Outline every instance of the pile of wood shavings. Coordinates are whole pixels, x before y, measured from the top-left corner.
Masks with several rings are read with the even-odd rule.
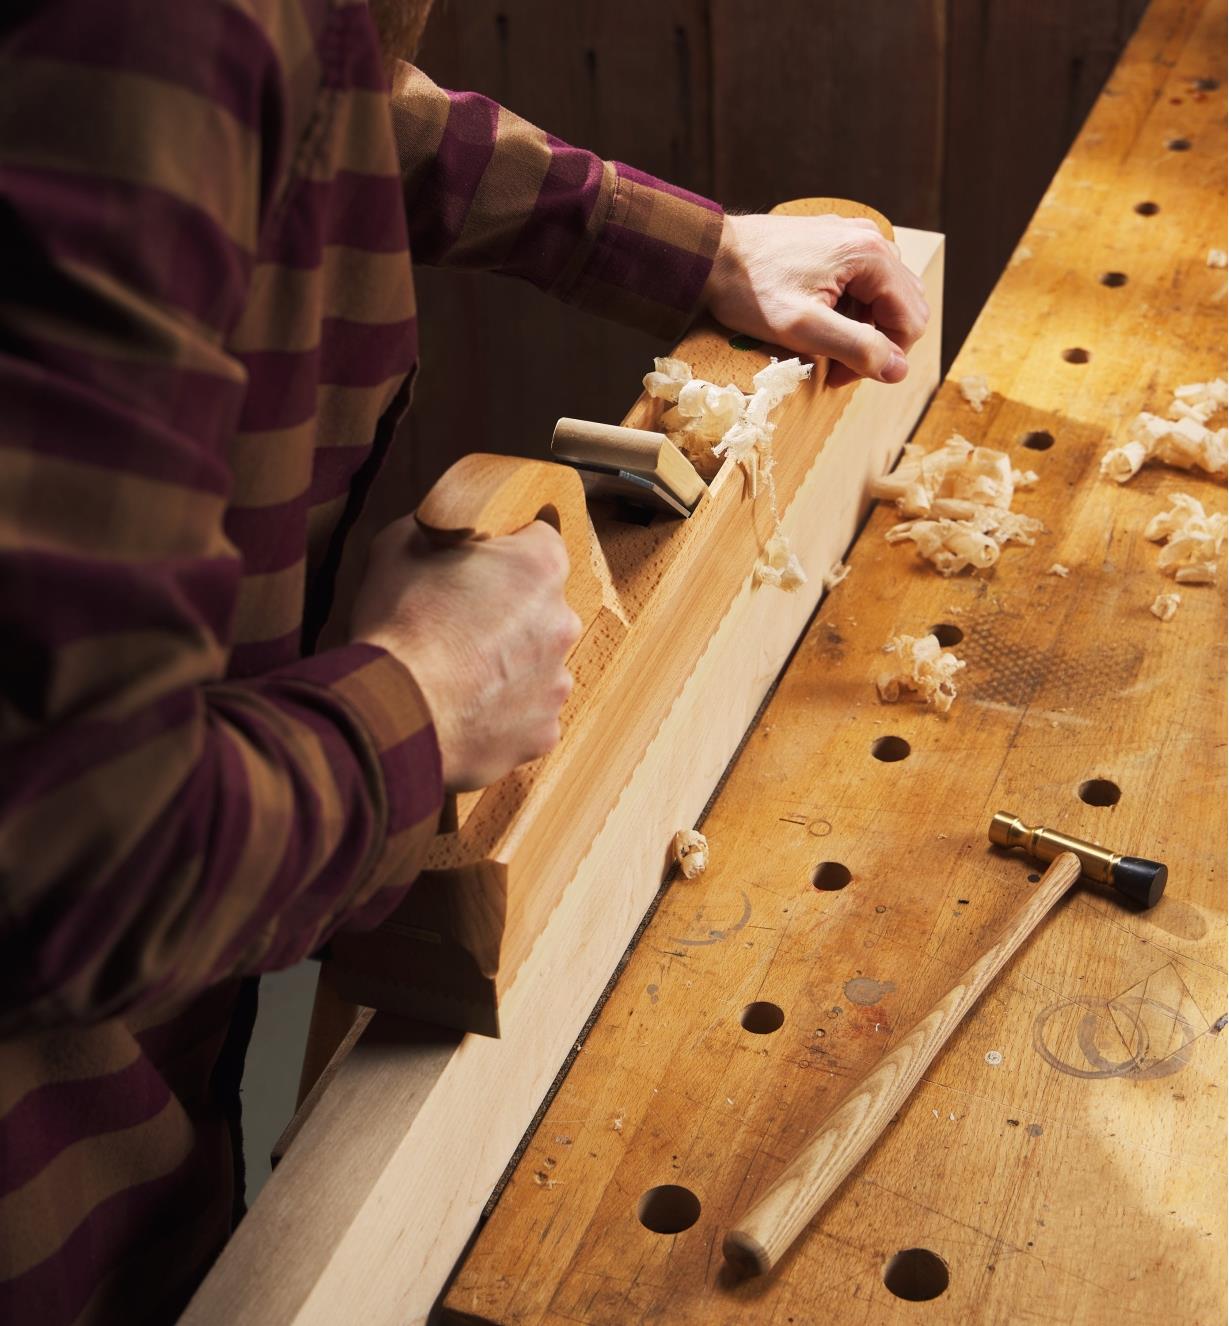
[[[753,392],[747,396],[734,383],[721,386],[693,377],[690,365],[674,358],[655,358],[653,370],[642,379],[646,394],[669,405],[658,425],[689,458],[704,477],[711,478],[719,462],[728,455],[744,469],[753,501],[757,497],[760,478],[764,479],[770,503],[774,530],[753,570],[758,582],[791,592],[807,582],[806,572],[790,547],[778,509],[771,451],[775,425],[768,416],[812,374],[814,366],[795,357],[781,362],[775,358],[752,378]]]
[[[927,453],[918,444],[908,444],[895,471],[871,483],[872,496],[895,502],[901,513],[911,518],[887,531],[887,542],[913,541],[919,553],[947,577],[970,567],[983,570],[995,564],[1005,543],[1016,542],[1031,546],[1044,527],[1041,521],[1010,510],[1015,492],[1038,482],[1036,472],[1014,470],[1006,453],[975,445],[956,433],[942,447]]]
[[[1227,442],[1229,431],[1224,427],[1214,430],[1207,427],[1208,420],[1225,408],[1229,397],[1229,388],[1223,379],[1210,382],[1185,384],[1176,388],[1169,409],[1169,419],[1145,411],[1138,414],[1128,427],[1126,441],[1105,454],[1101,462],[1101,474],[1119,483],[1126,483],[1149,461],[1191,470],[1199,469],[1223,479],[1227,472]]]
[[[1188,494],[1176,493],[1171,495],[1171,508],[1152,517],[1145,529],[1145,537],[1151,541],[1164,543],[1158,558],[1158,569],[1183,584],[1209,584],[1215,581],[1219,565],[1219,556],[1224,547],[1229,529],[1229,521],[1224,513],[1206,513],[1201,502]]]
[[[874,680],[880,700],[886,703],[895,703],[903,690],[913,691],[942,714],[949,711],[957,693],[954,682],[955,674],[967,665],[954,654],[943,650],[937,637],[933,633],[918,637],[902,634],[893,637],[883,648],[884,653],[893,655],[893,669],[881,672]]]

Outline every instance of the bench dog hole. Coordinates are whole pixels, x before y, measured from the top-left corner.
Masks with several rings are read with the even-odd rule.
[[[814,873],[812,882],[816,889],[824,891],[836,891],[845,887],[851,882],[852,873],[844,864],[833,861],[824,861],[819,864]]]
[[[785,1018],[783,1010],[776,1004],[766,1001],[756,1001],[747,1005],[740,1014],[740,1024],[745,1030],[760,1035],[769,1034],[776,1031],[783,1025]]]
[[[930,627],[930,634],[935,636],[940,646],[947,649],[959,643],[964,639],[964,631],[959,627],[950,623],[939,623]]]
[[[650,1188],[640,1198],[637,1207],[637,1213],[640,1223],[652,1232],[663,1234],[676,1234],[693,1226],[699,1218],[701,1211],[701,1204],[697,1196],[689,1189],[680,1185],[667,1184]]]
[[[1095,778],[1081,783],[1078,793],[1081,800],[1089,805],[1106,807],[1116,805],[1121,797],[1121,791],[1117,784],[1107,779]]]
[[[883,1272],[883,1283],[896,1298],[918,1302],[938,1298],[948,1287],[950,1278],[947,1265],[938,1255],[924,1248],[911,1248],[896,1253],[887,1263]]]
[[[890,735],[877,738],[872,744],[871,749],[874,758],[883,762],[895,762],[905,759],[910,754],[911,748],[908,742],[899,736]]]

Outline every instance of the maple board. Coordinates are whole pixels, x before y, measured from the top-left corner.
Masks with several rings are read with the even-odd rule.
[[[1225,248],[1225,4],[1156,0],[1044,200],[918,434],[931,447],[958,431],[1041,475],[1014,505],[1049,526],[1034,548],[1008,547],[994,571],[946,580],[882,537],[896,516],[878,510],[855,545],[851,575],[822,605],[705,821],[711,864],[700,880],[672,882],[445,1299],[447,1321],[522,1326],[744,1326],[819,1323],[1223,1322],[1225,1317],[1225,570],[1214,587],[1183,586],[1178,616],[1163,624],[1148,609],[1167,581],[1141,529],[1180,490],[1225,511],[1223,482],[1151,467],[1122,488],[1099,477],[1099,458],[1139,409],[1165,413],[1173,386],[1224,374],[1226,271],[1206,265],[1209,248]],[[969,1015],[876,1146],[770,1275],[740,1282],[723,1267],[721,1236],[777,1177],[855,1079],[867,1073],[997,934],[1042,867],[987,847],[987,825],[998,809],[1169,864],[1169,892],[1152,912],[1133,912],[1095,888],[1078,887],[1047,918]],[[912,703],[881,706],[871,685],[888,638],[946,624],[967,667],[947,718]],[[948,1283],[932,1302],[908,1302],[889,1289],[926,1289],[926,1261],[898,1256],[916,1248],[936,1259]],[[962,399],[955,380],[984,374],[993,392],[980,414]],[[884,762],[873,751],[886,736],[908,744],[907,758]],[[1116,804],[1097,804],[1093,779],[1118,788]],[[676,1230],[654,1233],[638,1213]]]

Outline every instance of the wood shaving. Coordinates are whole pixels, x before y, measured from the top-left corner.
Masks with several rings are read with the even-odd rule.
[[[871,492],[874,497],[895,502],[904,516],[919,517],[940,513],[935,511],[935,502],[944,498],[1006,509],[1010,507],[1016,490],[1033,486],[1039,480],[1035,472],[1014,470],[1007,454],[990,448],[978,447],[959,434],[954,434],[941,447],[927,453],[919,444],[908,443],[895,470],[871,482]]]
[[[746,406],[746,397],[733,383],[723,388],[701,380],[692,380],[681,386],[675,407],[663,416],[662,427],[669,433],[687,431],[691,436],[711,443],[720,441],[725,435],[743,416]]]
[[[1175,615],[1181,600],[1181,596],[1177,592],[1163,593],[1157,595],[1150,607],[1151,613],[1163,622],[1169,622]]]
[[[1144,530],[1145,537],[1151,541],[1164,543],[1158,558],[1158,569],[1183,584],[1213,583],[1217,576],[1220,554],[1229,535],[1229,521],[1223,513],[1206,513],[1201,502],[1188,494],[1176,493],[1170,496],[1172,507],[1153,516]]]
[[[1048,570],[1046,574],[1057,576],[1061,578],[1067,578],[1070,573],[1069,568],[1060,563],[1053,563]]]
[[[849,575],[852,567],[838,560],[824,577],[825,588],[830,591],[843,582]]]
[[[1216,477],[1225,478],[1227,471],[1227,440],[1229,432],[1225,427],[1213,430],[1207,427],[1208,421],[1225,408],[1229,397],[1229,388],[1222,378],[1210,382],[1185,384],[1175,388],[1166,419],[1146,411],[1138,413],[1127,428],[1124,442],[1104,455],[1101,462],[1101,474],[1119,483],[1126,483],[1149,461],[1191,470],[1200,469]]]
[[[939,519],[914,519],[894,526],[884,535],[889,544],[912,540],[920,556],[931,562],[942,576],[951,576],[968,568],[987,569],[997,563],[1002,547],[1011,541],[1031,546],[1044,527],[1039,520],[999,507],[955,499],[939,499],[933,504]]]
[[[757,582],[792,592],[807,582],[807,576],[798,558],[791,550],[788,539],[781,531],[770,538],[753,570],[754,577]]]
[[[654,361],[654,371],[646,375],[643,380],[644,389],[650,397],[677,403],[682,387],[693,379],[690,365],[683,361],[667,357],[656,357]]]
[[[880,700],[885,703],[895,703],[903,690],[915,692],[927,703],[931,704],[941,713],[949,711],[957,693],[954,682],[955,674],[967,665],[954,654],[942,649],[938,639],[933,633],[918,637],[902,634],[892,638],[883,648],[883,652],[894,656],[892,669],[883,671],[876,677],[875,682]]]
[[[1021,244],[1016,249],[1010,261],[1009,266],[1014,267],[1019,265],[1029,260],[1033,257],[1033,250],[1027,245]]]
[[[1223,250],[1212,248],[1207,253],[1206,265],[1211,268],[1216,268],[1223,269],[1229,266],[1229,255]]]
[[[974,411],[980,413],[983,408],[985,402],[991,394],[988,381],[984,375],[967,375],[959,379],[957,384],[961,395]]]
[[[706,869],[708,862],[708,845],[706,837],[695,829],[683,829],[675,834],[673,845],[674,857],[684,877],[689,880],[697,877]]]

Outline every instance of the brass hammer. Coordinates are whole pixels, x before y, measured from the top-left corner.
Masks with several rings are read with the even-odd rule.
[[[1106,884],[1144,908],[1158,903],[1167,883],[1167,866],[1141,858],[1124,856],[1045,828],[1028,828],[1013,814],[998,812],[988,829],[991,842],[1002,847],[1020,846],[1051,863],[1030,897],[1018,908],[996,941],[863,1080],[854,1085],[784,1172],[724,1238],[723,1252],[727,1262],[741,1274],[754,1275],[768,1272],[879,1137],[975,1001],[1038,924],[1081,875]]]

